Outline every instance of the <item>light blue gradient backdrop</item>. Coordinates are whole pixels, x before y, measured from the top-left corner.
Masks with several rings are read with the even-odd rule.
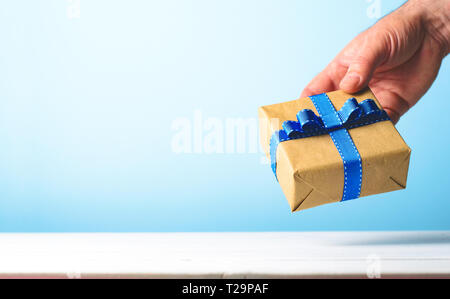
[[[438,80],[420,103],[401,120],[397,128],[413,150],[407,190],[362,199],[342,204],[327,205],[291,215],[286,201],[268,166],[260,163],[261,154],[207,155],[174,154],[171,150],[171,121],[177,117],[193,118],[193,111],[198,108],[204,116],[256,118],[257,106],[295,99],[309,80],[319,72],[352,37],[375,22],[365,14],[369,3],[364,0],[343,1],[257,0],[185,0],[143,1],[80,0],[80,19],[67,18],[67,0],[3,2],[0,14],[0,231],[51,231],[245,231],[360,230],[393,230],[450,229],[449,171],[450,87],[450,72],[448,58],[444,63]],[[382,14],[400,5],[402,1],[382,0]]]

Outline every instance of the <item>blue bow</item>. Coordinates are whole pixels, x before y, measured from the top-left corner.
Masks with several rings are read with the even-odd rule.
[[[276,157],[276,153],[279,143],[287,141],[321,135],[330,134],[335,144],[348,141],[340,137],[342,129],[346,130],[371,124],[381,121],[390,120],[386,112],[378,107],[374,100],[370,99],[366,99],[359,104],[355,98],[348,99],[339,111],[336,111],[326,94],[310,97],[319,113],[318,117],[312,110],[306,109],[302,110],[297,113],[297,121],[285,121],[282,125],[283,129],[275,132],[272,136],[270,142],[271,167],[276,177],[276,170],[277,166]],[[346,134],[350,140],[349,142],[355,147],[347,131]],[[346,160],[343,153],[340,152],[344,162],[344,168]],[[360,160],[359,153],[356,153],[358,159]],[[356,192],[358,197],[360,190]],[[343,200],[349,200],[344,198]]]

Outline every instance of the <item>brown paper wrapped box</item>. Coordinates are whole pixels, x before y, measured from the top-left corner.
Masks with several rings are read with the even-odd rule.
[[[310,208],[329,203],[340,202],[343,194],[344,176],[343,161],[329,134],[301,139],[293,140],[280,143],[277,150],[277,178],[293,212]],[[391,121],[382,121],[377,123],[348,130],[350,135],[361,157],[363,174],[360,197],[402,189],[406,188],[408,170],[411,151],[394,126]],[[297,100],[278,104],[260,107],[259,112],[261,141],[264,152],[270,158],[270,138],[275,131],[280,130],[283,122],[289,120],[296,120],[296,113],[303,109],[309,109],[318,114],[310,98],[302,98]],[[372,92],[368,89],[360,93],[351,95],[341,91],[327,93],[336,110],[339,110],[348,99],[354,97],[359,102],[372,98],[381,109],[380,105]]]

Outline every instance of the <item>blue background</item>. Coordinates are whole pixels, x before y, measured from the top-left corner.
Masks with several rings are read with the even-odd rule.
[[[70,2],[61,0],[3,2],[0,14],[0,231],[13,232],[72,231],[268,231],[339,230],[450,230],[450,202],[448,197],[449,139],[445,132],[449,127],[450,62],[445,59],[439,78],[424,98],[398,123],[398,129],[413,150],[407,190],[374,196],[342,204],[327,205],[291,215],[287,202],[269,167],[260,162],[262,154],[175,154],[171,149],[171,122],[178,117],[192,118],[196,108],[205,116],[256,118],[258,106],[296,99],[305,85],[357,34],[375,22],[366,12],[370,4],[364,0],[341,1],[257,0],[189,0],[140,1],[80,0],[80,18],[69,18],[67,12]],[[381,4],[384,15],[403,2],[383,0]]]

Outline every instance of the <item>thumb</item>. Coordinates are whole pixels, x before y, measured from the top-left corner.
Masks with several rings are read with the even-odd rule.
[[[371,39],[367,36],[360,50],[355,57],[351,61],[346,74],[340,82],[340,88],[346,92],[350,93],[354,93],[359,91],[367,86],[375,70],[381,63],[383,59],[387,55],[387,51],[380,41],[378,40]]]

